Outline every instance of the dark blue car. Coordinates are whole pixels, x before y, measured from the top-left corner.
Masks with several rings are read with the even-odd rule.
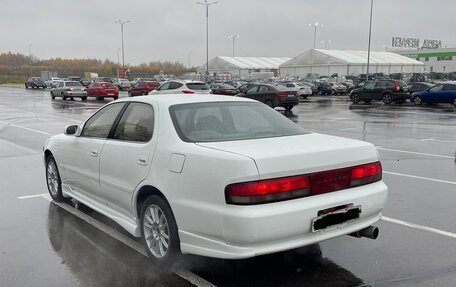
[[[456,106],[456,82],[447,82],[445,83],[441,83],[434,86],[426,90],[416,92],[411,95],[411,101],[416,105],[420,105],[423,103],[451,103]]]
[[[332,91],[332,87],[327,83],[317,83],[317,91],[318,95],[331,95]]]

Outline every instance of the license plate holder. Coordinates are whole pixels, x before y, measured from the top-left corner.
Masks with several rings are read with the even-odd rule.
[[[361,205],[355,206],[351,204],[344,206],[322,210],[318,212],[318,216],[312,219],[312,232],[316,232],[324,230],[328,228],[340,226],[348,222],[358,219],[361,213]]]

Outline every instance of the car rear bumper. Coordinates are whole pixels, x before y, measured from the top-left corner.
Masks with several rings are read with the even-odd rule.
[[[410,93],[395,93],[393,94],[392,95],[392,99],[395,100],[403,100],[410,99]]]
[[[182,252],[212,257],[231,259],[245,258],[288,250],[316,243],[325,240],[352,233],[367,227],[381,219],[381,212],[386,203],[388,190],[385,184],[381,181],[372,184],[327,194],[275,203],[250,206],[229,206],[223,210],[223,234],[221,239],[208,238],[180,230],[181,248]],[[320,231],[312,232],[312,222],[320,210],[350,204],[361,207],[361,213],[359,218],[354,220],[330,227]]]

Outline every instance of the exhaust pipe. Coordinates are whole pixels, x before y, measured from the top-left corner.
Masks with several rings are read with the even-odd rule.
[[[377,239],[377,238],[379,234],[379,230],[377,227],[373,226],[370,226],[366,228],[353,233],[347,235],[349,235],[358,238],[364,237],[372,239]]]

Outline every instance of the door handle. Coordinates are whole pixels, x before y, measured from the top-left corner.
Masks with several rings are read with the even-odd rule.
[[[98,152],[96,151],[91,151],[90,154],[91,156],[96,157],[98,156]]]
[[[147,165],[147,160],[145,159],[138,159],[137,164],[142,165]]]

